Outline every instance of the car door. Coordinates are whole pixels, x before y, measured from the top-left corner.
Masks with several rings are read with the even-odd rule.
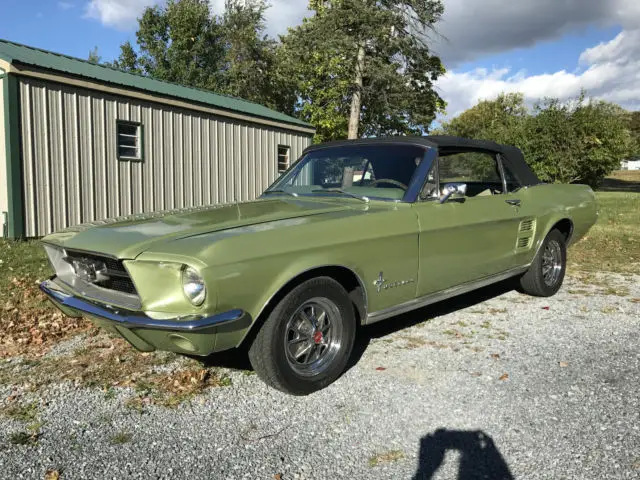
[[[449,152],[441,150],[419,201],[414,204],[419,223],[419,258],[418,295],[423,296],[455,286],[501,273],[515,267],[515,252],[520,220],[517,199],[507,192],[498,157],[495,153],[482,151]],[[466,185],[466,194],[458,198],[452,197],[442,203],[443,189],[448,183],[461,183]]]

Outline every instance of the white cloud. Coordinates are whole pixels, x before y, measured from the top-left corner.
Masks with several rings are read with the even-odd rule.
[[[85,12],[87,17],[99,20],[104,25],[122,30],[129,30],[135,28],[137,19],[146,7],[165,2],[161,0],[90,0],[86,7]],[[271,0],[271,6],[266,13],[267,32],[273,36],[286,33],[287,27],[299,24],[307,11],[307,0]],[[224,0],[209,0],[214,13],[221,14],[224,10]]]
[[[135,28],[136,24],[136,20],[142,13],[146,7],[161,3],[161,0],[90,0],[85,9],[85,15],[89,18],[97,19],[104,25],[122,30],[127,30]]]
[[[588,49],[583,52],[579,60],[584,68],[574,72],[563,70],[555,72],[528,76],[523,71],[513,72],[507,68],[497,70],[477,69],[466,72],[450,71],[436,83],[440,94],[448,103],[447,116],[452,117],[483,99],[492,99],[502,92],[522,92],[528,102],[532,103],[545,97],[554,97],[565,99],[576,96],[584,88],[590,96],[618,103],[628,108],[636,109],[640,108],[640,51],[637,47],[640,42],[640,29],[622,32],[610,41]]]
[[[453,68],[466,61],[477,60],[483,56],[515,49],[529,47],[541,42],[557,39],[569,32],[579,31],[589,26],[601,26],[620,25],[626,29],[640,28],[640,3],[636,0],[524,0],[513,1],[503,0],[444,0],[445,12],[441,22],[435,26],[443,38],[437,39],[433,45],[434,50],[441,56],[448,67]]]

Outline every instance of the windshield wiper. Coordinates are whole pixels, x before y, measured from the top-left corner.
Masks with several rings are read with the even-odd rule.
[[[325,189],[317,189],[310,191],[313,193],[338,193],[342,194],[358,199],[367,203],[370,201],[368,197],[364,196],[360,196],[346,191],[339,188],[329,188]]]
[[[268,190],[264,192],[264,194],[275,193],[283,193],[294,197],[298,197],[299,196],[298,194],[294,192],[290,192],[282,189],[277,189],[275,190]]]

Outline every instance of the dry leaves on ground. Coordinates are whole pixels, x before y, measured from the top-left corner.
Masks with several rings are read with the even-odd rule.
[[[22,355],[33,356],[40,356],[47,352],[52,345],[66,338],[91,329],[93,324],[82,318],[70,318],[48,303],[44,295],[40,291],[35,280],[28,278],[13,278],[8,285],[8,292],[4,295],[7,299],[0,307],[0,358]]]

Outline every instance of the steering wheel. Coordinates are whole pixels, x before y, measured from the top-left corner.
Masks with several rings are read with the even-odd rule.
[[[382,179],[377,179],[372,181],[369,185],[370,186],[375,186],[379,183],[388,183],[399,187],[406,191],[408,190],[408,186],[407,186],[400,182],[396,180],[392,179],[380,178]]]

